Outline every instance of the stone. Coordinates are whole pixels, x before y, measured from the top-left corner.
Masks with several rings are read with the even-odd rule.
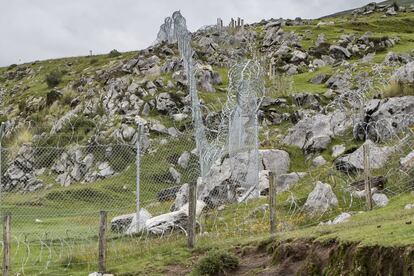
[[[176,211],[178,210],[187,203],[188,203],[188,183],[184,183],[179,189],[175,196],[175,200],[174,204],[171,209],[172,211]]]
[[[259,154],[262,165],[260,163],[259,167],[262,171],[262,169],[270,171],[276,176],[282,174],[286,173],[289,169],[290,165],[290,159],[289,155],[286,151],[273,149],[271,150],[259,150]]]
[[[333,208],[338,206],[338,201],[336,195],[334,194],[330,185],[318,181],[315,186],[314,190],[309,194],[307,199],[304,205],[304,209],[308,212],[312,214],[318,214],[323,213]]]
[[[303,149],[307,152],[312,152],[325,150],[330,143],[332,138],[338,135],[342,135],[350,125],[350,122],[346,118],[346,114],[341,112],[333,112],[335,113],[323,114],[318,114],[311,117],[307,117],[299,121],[296,125],[289,129],[289,132],[283,140],[283,144],[294,145]]]
[[[90,273],[89,276],[115,276],[112,274],[104,273],[96,272],[92,272],[94,273]]]
[[[98,165],[98,176],[104,178],[105,178],[114,174],[114,170],[111,167],[108,162],[104,162],[99,164]]]
[[[406,210],[414,209],[414,204],[406,204],[404,208]]]
[[[362,62],[365,63],[371,63],[375,57],[375,53],[370,53],[366,54],[362,59]]]
[[[157,200],[161,202],[169,201],[171,200],[175,200],[176,196],[176,195],[179,191],[181,186],[176,186],[164,189],[163,189],[157,193]]]
[[[159,122],[157,121],[155,121],[151,123],[149,128],[150,130],[155,132],[157,133],[164,134],[168,134],[168,129],[163,125]]]
[[[315,59],[312,61],[312,65],[317,68],[325,67],[327,63],[325,63],[327,62],[321,59]],[[335,60],[331,61],[334,62],[334,61]]]
[[[337,59],[348,59],[351,57],[351,53],[345,48],[341,46],[337,45],[331,45],[329,49],[330,53]]]
[[[316,41],[315,46],[318,47],[322,44],[326,42],[326,39],[325,34],[321,33],[323,34],[319,34]]]
[[[170,175],[173,180],[174,183],[179,184],[181,181],[181,175],[177,170],[172,167],[170,167],[169,170]]]
[[[324,83],[328,86],[326,87],[336,90],[341,90],[348,87],[350,82],[349,76],[345,74],[336,74],[332,76]]]
[[[179,135],[179,134],[178,130],[174,127],[171,127],[167,129],[167,133],[171,136],[174,137],[178,137]]]
[[[173,114],[172,117],[175,122],[180,122],[185,120],[189,117],[188,116],[187,114],[179,113],[177,114]]]
[[[396,71],[393,75],[392,80],[402,84],[407,84],[414,85],[414,61],[412,61],[398,69]]]
[[[380,100],[377,99],[371,100],[365,105],[365,120],[356,123],[353,130],[355,139],[362,140],[367,138],[379,142],[395,138],[399,134],[404,131],[414,124],[414,96],[405,96],[403,97],[393,97],[388,99]]]
[[[248,215],[249,218],[255,218],[259,216],[262,217],[264,217],[269,210],[269,204],[262,204],[251,211]]]
[[[160,112],[168,113],[175,109],[176,107],[176,103],[173,101],[172,100],[171,95],[168,93],[164,92],[157,95],[156,100],[156,109]]]
[[[158,235],[162,235],[166,233],[170,233],[174,231],[183,231],[183,229],[186,229],[188,222],[188,203],[183,206],[179,210],[167,213],[148,219],[145,224],[145,229],[149,234]],[[203,201],[197,199],[196,206],[196,219],[200,216],[202,211],[206,205]],[[132,234],[135,232],[130,232],[127,234]]]
[[[146,223],[150,218],[151,220],[152,216],[146,209],[142,208],[139,211],[138,221],[137,218],[136,213],[133,213],[131,222],[126,231],[126,234],[138,233],[144,231],[146,228]]]
[[[372,199],[376,206],[383,207],[387,205],[389,201],[388,197],[384,194],[380,193],[376,193],[372,195]]]
[[[299,180],[305,176],[306,176],[306,173],[300,172],[293,172],[291,173],[278,175],[276,178],[276,189],[277,193],[281,193],[286,191],[293,187]]]
[[[124,232],[130,227],[133,220],[135,221],[134,217],[136,217],[136,213],[130,213],[132,214],[123,215],[115,217],[111,220],[111,231],[114,232],[122,233]],[[145,219],[145,220],[151,217],[151,215],[146,209],[142,208],[141,207],[139,217],[140,215],[140,221],[142,221],[141,218]]]
[[[312,94],[308,93],[298,93],[293,96],[294,97],[294,101],[297,106],[305,108],[309,108],[317,110],[319,110],[320,106],[319,105],[318,97]]]
[[[333,225],[342,223],[346,222],[351,218],[351,214],[346,212],[342,213],[335,218],[332,222]]]
[[[178,165],[185,169],[186,167],[187,169],[190,158],[190,153],[186,151],[182,153],[179,158],[177,162]]]
[[[351,153],[338,158],[335,162],[336,169],[345,172],[351,172],[360,171],[364,169],[364,161],[363,146],[358,148],[358,149]],[[367,140],[364,144],[368,145],[370,153],[370,161],[369,159],[371,169],[379,169],[383,167],[387,162],[390,155],[394,152],[394,148],[383,146],[385,147],[380,147],[370,140]]]
[[[319,167],[324,165],[328,163],[327,162],[323,156],[318,156],[312,160],[312,165],[315,167]]]
[[[341,144],[342,145],[334,145],[332,148],[332,157],[335,158],[336,158],[341,155],[345,152],[346,148],[345,146]]]
[[[394,6],[390,6],[392,7],[388,8],[385,14],[389,16],[392,16],[397,15],[397,11],[396,13]]]
[[[318,74],[311,79],[310,80],[309,82],[313,84],[321,84],[326,81],[327,76],[325,75],[327,74],[321,73],[319,74]]]
[[[414,168],[414,151],[411,151],[407,156],[400,158],[400,164],[401,168],[405,170],[409,170]]]
[[[150,112],[150,105],[147,103],[145,103],[141,113],[143,116],[149,116]]]
[[[307,56],[307,54],[301,51],[297,50],[296,50],[294,51],[293,51],[292,55],[291,62],[299,62],[301,61],[306,60]]]
[[[263,40],[263,46],[267,47],[271,46],[275,44],[279,41],[280,37],[278,32],[280,28],[280,26],[274,26],[267,29]]]

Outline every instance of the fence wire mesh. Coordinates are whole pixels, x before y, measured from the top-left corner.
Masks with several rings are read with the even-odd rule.
[[[149,254],[153,254],[155,247],[181,243],[186,233],[186,216],[174,220],[182,227],[162,224],[161,230],[155,233],[128,231],[134,220],[136,208],[137,164],[137,149],[135,145],[119,144],[60,147],[44,147],[27,145],[17,148],[1,148],[1,214],[11,213],[13,250],[11,255],[13,272],[29,275],[84,275],[84,271],[97,271],[99,210],[108,210],[108,266],[112,272]],[[247,198],[244,196],[250,191],[238,183],[238,172],[243,175],[243,160],[229,160],[235,157],[225,154],[217,163],[212,174],[202,183],[200,179],[199,161],[194,138],[191,134],[182,134],[176,138],[157,137],[151,140],[150,145],[140,156],[139,170],[141,219],[145,219],[146,211],[153,219],[179,211],[188,202],[188,183],[198,182],[198,198],[208,202],[197,219],[197,240],[204,240],[259,236],[269,232],[269,172],[273,170],[277,193],[276,206],[276,224],[278,233],[296,230],[332,220],[338,215],[338,211],[326,211],[310,217],[306,205],[309,195],[318,181],[330,184],[337,198],[337,205],[342,212],[356,213],[367,209],[363,188],[364,182],[364,165],[354,170],[343,166],[338,157],[332,157],[332,149],[321,155],[330,162],[323,165],[312,164],[319,153],[307,153],[308,159],[303,159],[304,153],[302,149],[284,148],[289,153],[289,163],[283,173],[278,172],[284,165],[282,161],[285,157],[276,150],[259,150],[259,175],[258,194]],[[377,144],[370,144],[370,177],[374,194],[384,194],[390,197],[411,191],[414,186],[412,161],[408,154],[414,150],[413,132],[408,131]],[[361,156],[361,147],[365,142],[355,142],[350,130],[335,138],[335,144],[342,144],[346,146],[344,154],[358,152]],[[269,128],[268,137],[261,140],[263,144],[277,136],[277,130]],[[213,185],[208,194],[209,200],[202,198],[203,186]],[[270,141],[273,148],[283,148],[274,141]],[[388,155],[385,164],[380,157],[384,154]],[[269,165],[269,154],[275,154]]]

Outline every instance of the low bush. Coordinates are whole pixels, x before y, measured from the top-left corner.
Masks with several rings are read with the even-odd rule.
[[[205,257],[201,258],[197,265],[195,269],[195,273],[199,275],[222,275],[226,273],[226,271],[234,270],[234,269],[238,268],[239,264],[239,259],[234,255],[226,251],[213,249],[209,251]]]
[[[108,56],[112,58],[113,57],[117,57],[121,55],[121,54],[118,50],[114,49],[110,51],[108,55]]]
[[[46,75],[45,80],[49,88],[52,88],[56,86],[61,82],[63,73],[60,71],[55,70]]]

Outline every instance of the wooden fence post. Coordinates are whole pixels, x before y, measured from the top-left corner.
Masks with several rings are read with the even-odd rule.
[[[10,271],[10,264],[11,236],[11,215],[7,213],[4,217],[3,226],[3,272],[2,276],[8,276]]]
[[[366,142],[363,146],[364,169],[364,176],[365,188],[366,200],[367,208],[368,210],[372,210],[372,196],[371,192],[370,173],[370,151],[369,146]]]
[[[275,235],[276,231],[276,186],[274,174],[273,172],[269,172],[269,200],[270,220],[270,233]]]
[[[100,217],[99,238],[99,273],[105,273],[106,271],[106,238],[107,218],[107,212],[105,211],[100,211]]]
[[[190,182],[188,187],[189,189],[189,206],[188,215],[189,213],[188,220],[188,226],[187,228],[188,240],[187,242],[188,248],[194,248],[195,244],[196,221],[196,200],[197,202],[196,196],[197,198],[196,191],[197,186],[196,182]]]

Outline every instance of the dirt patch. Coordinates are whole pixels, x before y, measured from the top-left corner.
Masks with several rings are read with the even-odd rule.
[[[414,248],[410,247],[400,247],[361,246],[359,243],[341,243],[335,240],[321,242],[305,239],[280,242],[278,241],[269,242],[265,246],[261,245],[247,249],[237,250],[240,261],[240,268],[228,275],[374,275],[414,275]]]

